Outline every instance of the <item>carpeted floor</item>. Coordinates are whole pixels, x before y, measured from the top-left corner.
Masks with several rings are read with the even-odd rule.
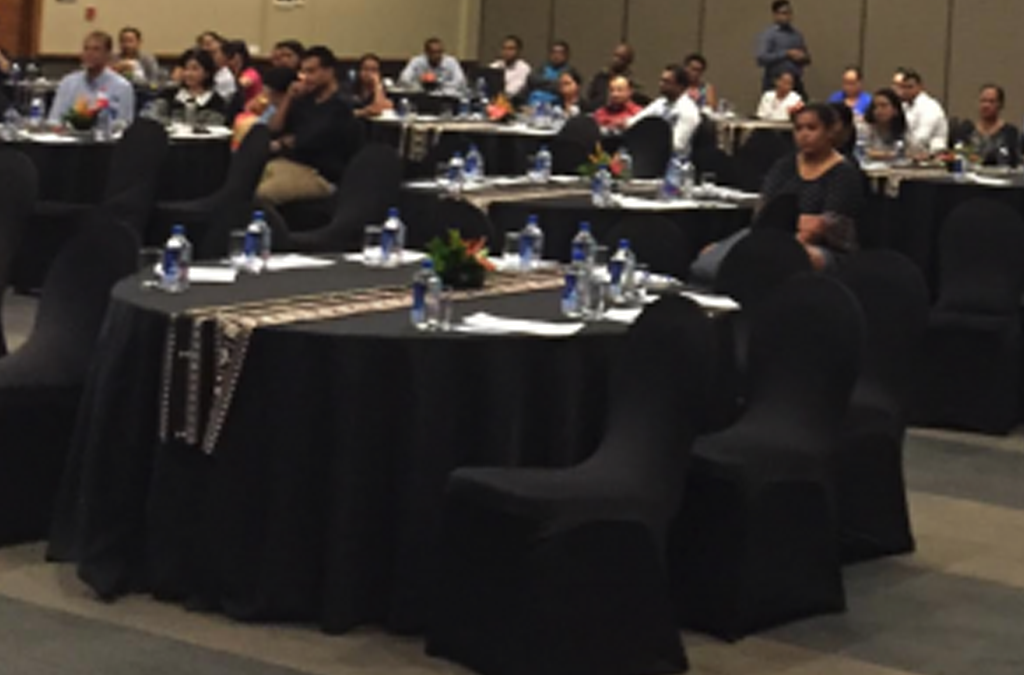
[[[1001,439],[918,430],[908,441],[906,456],[912,510],[919,551],[913,556],[852,567],[846,575],[849,609],[845,614],[804,621],[731,645],[688,633],[684,636],[695,675],[1024,675],[1024,433]],[[111,605],[97,602],[75,578],[72,568],[43,564],[40,544],[0,550],[0,675],[162,675],[171,673],[242,675],[441,675],[465,672],[455,666],[423,656],[421,642],[368,630],[331,638],[305,626],[248,626],[135,596]],[[6,326],[15,347],[29,330],[34,302],[16,297],[5,304]]]

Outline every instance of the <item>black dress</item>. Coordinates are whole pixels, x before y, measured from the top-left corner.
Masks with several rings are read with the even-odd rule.
[[[966,121],[953,130],[952,141],[954,145],[961,143],[971,148],[980,156],[982,165],[995,166],[1002,163],[1015,167],[1019,166],[1021,162],[1021,136],[1019,130],[1011,124],[1006,123],[995,133],[990,136],[986,136],[980,132],[972,121]]]

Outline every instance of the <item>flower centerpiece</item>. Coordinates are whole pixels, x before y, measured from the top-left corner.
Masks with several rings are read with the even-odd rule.
[[[436,90],[440,85],[438,75],[435,71],[431,69],[422,73],[419,79],[421,86],[424,91],[430,92]]]
[[[435,270],[444,284],[454,288],[465,289],[483,288],[487,273],[495,269],[488,256],[485,239],[464,240],[458,230],[451,229],[448,233],[448,239],[434,238],[426,247],[433,262]]]
[[[589,178],[593,178],[603,169],[607,170],[611,176],[613,180],[629,180],[631,177],[627,168],[618,153],[611,155],[598,143],[595,147],[595,152],[588,157],[588,162],[582,165],[578,168],[578,172],[582,177]]]
[[[102,97],[98,97],[95,101],[91,102],[85,96],[79,97],[64,117],[64,121],[73,129],[77,131],[87,131],[94,128],[98,118],[100,111],[107,108],[109,104],[106,98]]]
[[[488,104],[486,110],[488,119],[494,122],[503,122],[511,119],[514,115],[514,108],[507,96],[503,93],[497,96],[494,101]]]

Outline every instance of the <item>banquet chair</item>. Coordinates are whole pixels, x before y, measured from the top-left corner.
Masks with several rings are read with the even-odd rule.
[[[812,270],[810,260],[804,248],[790,235],[770,229],[753,229],[749,234],[735,244],[722,261],[714,283],[714,289],[717,293],[730,296],[746,308],[752,308],[761,302],[779,286],[793,277]]]
[[[638,263],[646,264],[652,272],[671,276],[679,280],[685,280],[691,263],[696,254],[695,245],[683,230],[670,220],[662,216],[644,216],[632,215],[619,220],[608,233],[604,242],[613,255],[621,239],[628,239],[632,250],[636,256]]]
[[[633,161],[633,177],[642,179],[660,177],[664,175],[672,152],[673,141],[672,130],[666,121],[659,117],[649,117],[641,120],[626,130],[623,136],[623,146],[628,149]]]
[[[342,177],[337,195],[336,210],[330,223],[320,228],[301,232],[289,231],[277,248],[284,250],[311,252],[333,252],[361,250],[363,233],[366,225],[384,223],[388,209],[397,205],[402,178],[402,168],[401,161],[395,149],[382,144],[373,143],[365,146],[347,167]]]
[[[589,158],[594,152],[600,140],[600,129],[591,116],[578,116],[568,120],[551,142],[550,147],[552,155],[553,173],[557,175],[573,175],[577,173],[579,168],[587,163]]]
[[[726,430],[696,440],[685,498],[673,528],[669,558],[678,614],[683,626],[735,641],[753,632],[820,613],[843,611],[845,602],[837,540],[836,498],[832,463],[841,436],[843,420],[858,371],[863,334],[863,319],[854,297],[835,280],[821,275],[802,275],[779,287],[755,312],[750,345],[748,401],[738,421]]]
[[[1020,418],[1021,333],[1020,301],[1024,285],[1024,219],[1009,206],[988,199],[975,199],[962,204],[952,211],[941,227],[939,247],[939,294],[930,316],[921,370],[917,378],[912,420],[914,424],[955,428],[997,434],[1008,433]]]
[[[226,253],[230,231],[245,228],[252,217],[256,189],[270,156],[270,133],[266,125],[255,125],[247,134],[232,158],[225,184],[214,194],[195,200],[158,203],[154,229],[161,238],[167,235],[175,224],[185,225],[191,240],[195,243],[197,256],[201,258],[221,257]]]
[[[410,247],[422,248],[435,238],[446,239],[450,230],[457,230],[464,239],[485,239],[492,249],[497,243],[496,229],[486,213],[469,202],[452,199],[440,199],[431,219],[422,230],[410,230],[409,235]]]
[[[3,299],[6,293],[16,258],[34,206],[38,190],[38,176],[34,165],[25,154],[10,148],[0,148],[0,356],[6,355],[8,350],[3,326],[2,315]]]
[[[799,206],[799,197],[795,194],[780,194],[769,201],[758,211],[751,225],[753,229],[769,229],[779,231],[792,236],[796,234],[800,215]]]
[[[699,421],[714,347],[709,321],[692,301],[673,296],[648,307],[629,332],[611,381],[613,396],[604,439],[589,460],[567,469],[462,468],[450,475],[445,500],[438,585],[427,630],[427,653],[456,661],[486,675],[644,675],[685,671],[686,657],[672,614],[664,563],[665,534],[682,496],[692,440]]]
[[[714,174],[716,185],[734,187],[739,185],[738,172],[734,158],[729,155],[714,144],[709,144],[701,147],[695,147],[693,153],[693,161],[699,177],[709,173]]]
[[[912,552],[915,546],[909,518],[903,469],[903,447],[913,381],[914,365],[928,325],[929,293],[921,271],[910,260],[893,251],[872,251],[850,256],[839,269],[837,278],[858,300],[865,317],[865,341],[861,372],[854,389],[846,418],[843,443],[839,447],[837,470],[841,553],[845,563]]]
[[[782,135],[775,131],[764,129],[759,129],[752,132],[747,140],[739,149],[736,154],[736,164],[739,170],[739,186],[744,190],[752,192],[759,192],[766,176],[777,161],[794,152],[793,143]]]
[[[128,227],[108,220],[97,210],[80,232],[59,253],[44,282],[34,327],[25,345],[0,361],[0,434],[5,439],[0,450],[0,545],[40,538],[46,534],[57,489],[74,426],[82,388],[93,357],[113,284],[134,271],[137,261],[138,239]]]

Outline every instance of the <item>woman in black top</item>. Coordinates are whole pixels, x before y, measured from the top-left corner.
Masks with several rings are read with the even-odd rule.
[[[794,115],[794,134],[798,150],[796,154],[782,159],[769,172],[762,189],[762,202],[767,203],[783,195],[795,195],[798,205],[797,239],[806,249],[815,269],[821,270],[834,265],[837,256],[854,252],[858,246],[856,224],[865,203],[863,178],[859,170],[834,148],[835,130],[839,122],[835,110],[827,104],[811,104]]]
[[[897,142],[904,142],[907,130],[907,123],[901,100],[893,89],[885,88],[876,92],[865,116],[865,122],[869,125],[867,142],[869,156],[874,155],[881,156],[892,152]]]
[[[980,89],[978,120],[965,122],[952,132],[953,145],[962,144],[971,148],[971,154],[979,157],[982,164],[986,165],[1019,166],[1021,159],[1020,147],[1021,143],[1020,133],[1016,127],[1004,121],[1001,116],[1005,103],[1005,92],[1002,87],[992,84],[987,84]]]
[[[203,50],[191,49],[184,54],[180,61],[182,76],[181,86],[169,103],[171,119],[184,119],[186,110],[189,104],[194,104],[196,109],[196,123],[207,126],[222,126],[226,124],[226,104],[214,90],[214,77],[216,67],[211,56]]]
[[[394,109],[393,103],[387,96],[382,83],[381,74],[381,60],[374,54],[365,54],[358,62],[356,79],[352,86],[351,98],[355,117],[366,118],[378,117],[386,110]]]

